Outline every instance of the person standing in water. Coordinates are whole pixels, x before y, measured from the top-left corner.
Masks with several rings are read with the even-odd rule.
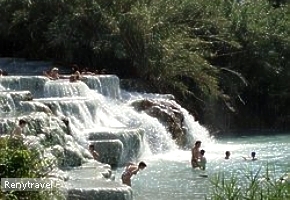
[[[251,158],[249,159],[245,157],[243,157],[245,161],[246,160],[250,160],[254,161],[257,160],[256,156],[256,152],[251,152]]]
[[[204,158],[205,150],[202,149],[200,152],[200,158],[198,160],[198,164],[201,170],[205,170],[206,169],[206,165],[207,161],[205,157]]]
[[[229,159],[231,154],[230,155],[230,151],[226,151],[225,154],[225,156],[226,154],[225,159]]]
[[[257,160],[256,155],[256,153],[255,152],[251,152],[251,160],[253,161]]]
[[[144,168],[148,166],[142,161],[137,165],[132,163],[128,163],[123,172],[121,178],[122,179],[122,183],[127,185],[131,187],[131,178],[134,174],[135,175],[141,170],[146,169]]]
[[[191,162],[192,167],[195,168],[199,166],[198,164],[198,160],[201,156],[200,155],[200,150],[199,150],[201,146],[201,141],[197,141],[196,140],[195,145],[192,149],[191,151],[192,155]]]

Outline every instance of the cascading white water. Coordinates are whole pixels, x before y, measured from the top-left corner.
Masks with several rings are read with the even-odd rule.
[[[151,94],[129,93],[127,91],[125,96],[123,92],[120,99],[112,99],[101,94],[96,90],[89,89],[83,82],[70,83],[66,80],[61,80],[59,81],[49,81],[44,85],[45,96],[49,98],[37,99],[37,101],[50,101],[59,116],[67,116],[70,120],[71,124],[71,128],[78,140],[84,142],[84,140],[80,137],[90,130],[97,130],[104,127],[109,128],[141,128],[145,130],[145,148],[145,152],[148,154],[152,154],[161,153],[175,149],[177,149],[175,142],[171,139],[171,135],[161,123],[155,118],[150,116],[143,112],[138,112],[131,106],[127,103],[133,100],[144,98],[168,98],[168,96]],[[210,140],[206,129],[202,128],[187,111],[178,105],[185,116],[185,125],[193,139],[198,138]],[[50,98],[51,97],[58,97],[56,98]]]
[[[3,87],[0,83],[0,91],[2,91],[6,90],[5,87]]]
[[[32,120],[40,120],[39,127],[33,126],[27,131],[44,139],[46,133],[58,140],[66,139],[50,147],[61,154],[63,149],[72,153],[75,146],[71,145],[75,139],[81,145],[87,145],[86,131],[91,130],[102,130],[106,128],[114,130],[123,129],[140,128],[145,130],[145,145],[146,151],[142,151],[142,158],[148,165],[147,169],[132,179],[134,196],[138,200],[158,199],[167,200],[185,199],[183,200],[202,199],[207,197],[210,182],[206,179],[199,176],[200,171],[191,169],[190,162],[190,151],[178,149],[165,127],[156,119],[143,112],[138,112],[129,104],[130,100],[146,98],[172,99],[171,95],[146,94],[125,92],[120,93],[117,76],[108,81],[109,76],[103,76],[85,77],[84,82],[70,83],[66,80],[51,81],[44,77],[29,76],[31,77],[20,76],[14,77],[0,77],[1,103],[1,110],[0,129],[1,134],[8,134],[19,118],[25,117]],[[289,139],[288,135],[275,136],[271,135],[265,136],[254,136],[250,134],[246,137],[233,137],[222,139],[214,139],[210,137],[208,131],[203,127],[183,108],[177,105],[184,117],[184,126],[189,133],[190,141],[202,140],[202,146],[206,151],[206,157],[208,161],[206,173],[210,176],[220,171],[224,172],[229,175],[243,172],[245,166],[252,170],[257,170],[262,165],[264,169],[269,163],[278,168],[278,176],[282,175],[289,164]],[[117,184],[123,170],[119,168],[116,172],[116,180],[113,186],[106,180],[91,180],[97,177],[93,170],[80,173],[76,172],[75,177],[79,178],[88,177],[92,179],[77,180],[77,187],[84,191],[81,195],[85,196],[85,188],[97,187],[102,188],[110,186],[115,188],[117,192],[114,194],[120,193],[121,186]],[[9,91],[16,91],[18,95],[24,90],[28,90],[37,98],[32,101],[24,95],[16,101]],[[74,137],[63,131],[66,128],[60,119],[62,115],[66,117],[71,121],[70,127]],[[252,151],[256,151],[259,159],[254,162],[245,162],[240,156],[246,156]],[[57,116],[47,115],[44,111],[44,104],[51,106],[51,109],[56,111]],[[224,161],[224,153],[227,149],[232,152],[232,159]],[[28,114],[21,115],[15,110],[20,108],[21,112],[28,110],[34,111]],[[103,193],[104,197],[113,194]],[[126,146],[130,151],[130,143]],[[33,121],[30,125],[38,124]],[[123,136],[129,132],[122,132]],[[49,129],[48,133],[43,129]],[[177,104],[173,100],[171,103]],[[99,195],[103,192],[99,190]]]
[[[184,117],[184,121],[183,128],[187,129],[188,135],[188,146],[190,149],[196,140],[200,140],[207,144],[211,144],[215,141],[213,137],[211,137],[207,129],[199,124],[194,118],[187,110],[183,108],[173,100],[168,100],[168,102],[176,107],[180,110]],[[123,101],[131,101],[139,99],[147,99],[145,98],[154,99],[171,99],[174,97],[170,94],[160,94],[144,93],[132,92],[122,91],[121,95]],[[174,144],[170,144],[171,148],[167,149],[172,151],[177,149],[177,146]],[[171,137],[167,137],[163,139],[168,143],[173,143]],[[157,132],[153,132],[151,137],[155,137],[153,136],[159,133]],[[164,135],[169,135],[166,130],[165,131]],[[158,151],[162,153],[164,152],[160,151]]]
[[[209,144],[211,144],[215,142],[215,139],[211,136],[210,135],[207,129],[199,124],[200,123],[196,121],[193,116],[189,114],[189,113],[186,109],[182,108],[180,108],[184,117],[185,124],[187,131],[191,134],[189,134],[190,136],[189,141],[192,141],[189,143],[193,144],[196,140],[200,140],[204,143]]]
[[[163,99],[165,104],[172,105],[177,108],[183,114],[184,118],[183,125],[189,134],[190,142],[198,139],[208,144],[212,141],[206,129],[200,126],[188,112],[180,106],[172,99],[172,95],[130,93],[123,90],[121,94],[118,82],[115,76],[110,81],[110,76],[106,76],[101,79],[97,76],[95,77],[87,77],[82,81],[71,83],[67,80],[60,80],[54,81],[46,79],[42,77],[6,77],[0,81],[18,94],[23,95],[17,101],[16,107],[21,109],[22,112],[26,111],[34,113],[41,113],[34,120],[41,121],[37,127],[35,121],[31,123],[28,132],[40,138],[48,136],[52,138],[50,151],[54,152],[54,156],[62,155],[62,152],[71,152],[64,163],[76,166],[81,162],[79,158],[85,156],[85,152],[88,147],[88,143],[92,144],[101,145],[100,141],[112,146],[104,146],[104,149],[110,149],[114,145],[119,145],[124,148],[120,150],[121,154],[118,161],[121,165],[125,162],[143,159],[153,167],[154,159],[161,163],[167,159],[166,165],[171,164],[172,160],[180,159],[188,161],[190,158],[190,151],[181,151],[172,138],[171,134],[162,123],[156,118],[151,116],[144,111],[136,111],[130,102],[140,99]],[[60,123],[63,118],[68,119],[70,132],[62,131],[66,128],[63,123]],[[76,181],[84,188],[90,187],[90,181],[84,180],[80,182]],[[31,100],[28,94],[22,94],[23,90],[31,89],[31,92],[35,98]],[[54,115],[46,115],[46,108],[50,108]],[[7,121],[1,121],[1,127],[5,127],[5,131],[7,126]],[[77,179],[83,178],[77,173],[70,174]],[[116,154],[115,149],[106,153],[109,157],[111,153]],[[93,83],[100,82],[97,89]],[[17,123],[17,117],[15,114],[13,121]],[[120,176],[116,170],[116,177]],[[117,138],[111,135],[118,134]],[[100,138],[94,136],[101,135]],[[159,163],[156,168],[160,168]],[[81,151],[82,155],[78,155]],[[70,162],[70,157],[73,158]]]
[[[85,82],[90,89],[96,90],[101,94],[107,97],[114,99],[119,99],[120,97],[120,86],[119,88],[120,83],[119,79],[117,76],[107,75],[100,75],[96,76],[92,76],[88,78],[88,77],[82,80],[84,82]]]
[[[10,94],[8,92],[4,92],[2,93],[1,91],[0,96],[0,117],[6,117],[13,116],[15,113],[16,112],[15,105],[14,101]]]
[[[70,122],[70,127],[74,136],[80,143],[84,145],[88,132],[105,128],[143,129],[145,133],[145,152],[149,154],[156,154],[173,150],[178,148],[173,140],[171,135],[163,124],[156,118],[150,116],[144,112],[138,112],[130,105],[130,101],[138,99],[172,99],[172,95],[148,94],[121,92],[119,86],[119,79],[115,76],[106,75],[106,76],[101,75],[99,76],[92,76],[84,77],[83,81],[72,83],[67,79],[62,79],[54,81],[41,77],[31,77],[19,76],[3,77],[0,81],[4,85],[13,91],[30,90],[34,97],[38,97],[38,99],[34,98],[34,103],[20,103],[25,106],[23,108],[30,110],[36,107],[40,110],[42,110],[41,106],[37,105],[37,102],[49,105],[56,115],[60,117],[64,116],[68,118]],[[199,125],[189,113],[172,100],[168,103],[176,105],[184,116],[184,126],[189,132],[189,141],[199,139],[208,143],[211,139],[206,129]],[[2,105],[9,103],[11,108],[9,112],[14,110],[12,100],[6,99]]]
[[[44,88],[44,97],[59,97],[57,98],[66,97],[79,97],[88,96],[89,94],[89,89],[85,83],[81,82],[75,82],[71,83],[68,79],[61,79],[59,80],[49,81],[45,83]]]

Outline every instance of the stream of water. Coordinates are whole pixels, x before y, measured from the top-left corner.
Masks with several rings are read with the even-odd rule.
[[[141,158],[148,164],[147,168],[132,179],[132,187],[134,191],[134,195],[136,200],[194,200],[209,198],[210,187],[212,187],[210,180],[214,180],[218,173],[225,173],[229,180],[232,177],[238,177],[242,182],[246,174],[252,172],[256,173],[260,170],[261,179],[265,172],[268,165],[269,171],[273,177],[279,178],[289,171],[290,165],[290,135],[277,133],[273,134],[261,135],[254,136],[246,133],[243,135],[216,139],[209,143],[202,143],[202,148],[206,151],[205,155],[207,159],[207,168],[205,171],[193,170],[190,165],[190,160],[191,156],[190,151],[175,150],[162,154]],[[251,151],[255,151],[258,160],[254,161],[245,161],[241,156],[250,156]],[[225,160],[225,151],[231,151],[231,159]],[[118,169],[116,173],[116,177],[120,177],[122,169]],[[200,177],[204,174],[208,175],[208,178]]]
[[[226,137],[212,138],[207,130],[203,127],[183,108],[178,105],[184,117],[184,123],[188,131],[189,141],[193,144],[197,139],[202,141],[201,149],[206,151],[205,156],[208,162],[206,171],[193,170],[190,164],[191,154],[190,150],[179,150],[177,146],[164,126],[155,118],[150,116],[143,112],[137,112],[129,103],[135,99],[158,98],[166,98],[166,96],[155,94],[148,94],[132,93],[120,90],[118,77],[112,76],[105,76],[91,77],[83,82],[71,83],[66,80],[51,81],[36,77],[11,76],[1,80],[0,92],[2,125],[8,124],[10,118],[15,122],[17,117],[14,102],[10,94],[5,93],[12,88],[17,91],[30,90],[35,97],[31,104],[36,105],[49,102],[58,117],[64,116],[70,119],[73,138],[86,149],[88,144],[86,132],[93,130],[125,128],[123,129],[140,128],[145,131],[144,142],[144,151],[139,159],[145,161],[149,167],[132,178],[132,187],[135,200],[196,200],[209,198],[211,185],[210,181],[219,173],[224,173],[227,177],[236,176],[243,182],[245,174],[261,170],[261,175],[265,174],[267,166],[269,166],[269,172],[278,177],[289,171],[290,151],[290,137],[286,134],[279,133],[269,134],[253,134],[247,133]],[[249,156],[252,151],[256,151],[257,161],[245,161],[241,156]],[[119,167],[115,172],[116,181],[121,183],[120,177],[123,169]],[[225,151],[231,151],[231,156],[230,160],[225,160]],[[207,175],[207,178],[200,175]],[[173,100],[171,103],[177,104]]]

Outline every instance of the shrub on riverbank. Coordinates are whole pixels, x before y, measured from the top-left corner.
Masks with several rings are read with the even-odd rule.
[[[49,159],[41,159],[38,151],[34,149],[30,149],[25,145],[21,139],[11,138],[6,138],[2,137],[0,140],[0,178],[45,178],[46,174],[50,171],[53,164]],[[3,187],[1,187],[0,198],[9,200],[32,199],[38,200],[63,199],[63,197],[58,188],[53,188],[48,190],[30,191],[3,191]]]
[[[248,170],[243,171],[241,175],[232,174],[230,175],[226,173],[220,174],[210,180],[212,186],[209,199],[214,200],[290,200],[290,185],[289,180],[283,180],[281,176],[277,176],[276,172],[271,170],[267,167],[266,172],[261,173],[261,168],[255,172]]]

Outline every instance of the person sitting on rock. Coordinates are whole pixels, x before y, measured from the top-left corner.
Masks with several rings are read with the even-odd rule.
[[[72,74],[73,74],[78,71],[79,71],[79,68],[77,64],[73,64],[72,67]]]
[[[135,175],[141,170],[146,169],[144,168],[148,166],[142,161],[137,165],[132,163],[129,163],[126,165],[121,177],[122,181],[122,183],[126,185],[131,186],[131,178],[134,174]]]
[[[58,68],[54,67],[49,71],[47,72],[48,71],[44,71],[43,74],[51,80],[56,80],[60,78],[59,73],[59,72]]]
[[[23,136],[22,132],[24,127],[26,126],[27,122],[25,120],[21,119],[20,119],[18,124],[13,131],[11,136],[14,138],[22,138]]]
[[[71,82],[77,82],[79,80],[77,80],[75,75],[71,75],[69,78],[69,82],[73,83]]]
[[[106,69],[102,69],[100,73],[101,74],[107,74],[107,70]]]
[[[95,75],[95,73],[88,71],[90,70],[86,67],[82,70],[81,74],[84,75]]]
[[[74,75],[76,80],[81,80],[82,76],[81,78],[81,75],[79,71],[77,71],[72,75]]]
[[[80,80],[81,79],[81,75],[78,65],[74,64],[72,67],[72,75],[74,75],[76,80]]]
[[[69,81],[72,82],[77,82],[77,81],[81,80],[82,76],[81,78],[81,75],[79,71],[77,71],[69,77]]]
[[[99,155],[94,149],[94,144],[90,144],[89,147],[89,151],[92,155],[94,159],[98,161],[99,159]]]

